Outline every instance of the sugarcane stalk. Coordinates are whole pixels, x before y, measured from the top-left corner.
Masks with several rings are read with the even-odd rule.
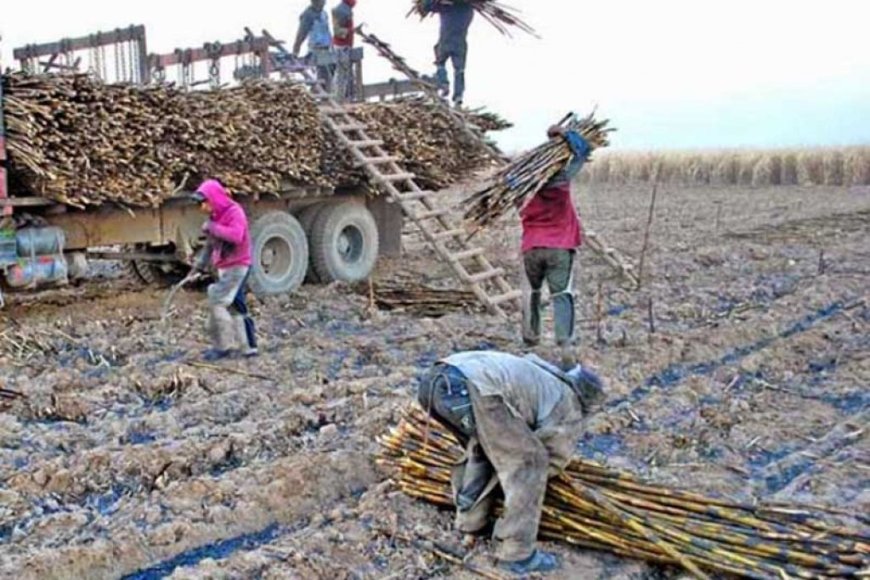
[[[540,537],[654,562],[680,564],[695,575],[706,570],[758,578],[859,577],[870,561],[869,551],[862,532],[830,524],[817,515],[826,511],[794,506],[779,506],[773,510],[711,498],[698,494],[644,483],[633,476],[590,461],[575,459],[561,476],[550,481],[541,520]],[[449,481],[450,467],[462,450],[452,435],[428,420],[424,412],[415,407],[404,414],[405,419],[382,440],[387,465],[398,472],[397,486],[411,496],[444,506],[452,505],[452,494]]]

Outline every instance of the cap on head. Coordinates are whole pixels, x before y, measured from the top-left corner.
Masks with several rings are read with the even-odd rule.
[[[599,376],[591,371],[578,365],[566,373],[571,380],[574,389],[580,400],[583,412],[587,414],[593,411],[604,401],[605,397],[603,383]]]
[[[190,194],[189,198],[196,203],[200,204],[207,200],[206,199],[206,198],[201,192],[197,191]]]

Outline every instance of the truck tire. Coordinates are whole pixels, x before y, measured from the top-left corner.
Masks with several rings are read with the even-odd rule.
[[[189,268],[180,262],[176,263],[158,262],[150,262],[142,260],[130,260],[122,262],[122,268],[126,275],[145,285],[163,287],[169,287],[181,281],[189,271]],[[161,248],[151,247],[146,244],[137,244],[132,246],[127,246],[123,249],[133,252],[142,252],[158,254],[172,253],[172,248]]]
[[[314,223],[319,215],[328,205],[324,203],[316,203],[305,207],[296,215],[296,217],[306,234],[310,237]]]
[[[315,203],[304,208],[295,216],[302,226],[309,241],[309,253],[311,256],[311,237],[315,221],[322,211],[329,206],[325,203]],[[321,281],[310,259],[305,281],[305,283],[312,284],[319,284]]]
[[[329,205],[318,215],[313,227],[311,238],[312,265],[319,279],[325,283],[336,281],[354,282],[368,278],[374,268],[379,253],[379,236],[376,221],[365,205],[354,202],[346,202],[334,205]]]
[[[252,262],[249,284],[254,293],[259,296],[265,296],[286,293],[297,289],[303,283],[308,267],[309,257],[308,242],[304,231],[298,220],[288,213],[277,211],[273,211],[266,214],[256,220],[251,228]]]

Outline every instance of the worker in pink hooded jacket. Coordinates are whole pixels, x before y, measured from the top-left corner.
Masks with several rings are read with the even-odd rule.
[[[213,345],[204,355],[205,360],[217,360],[231,356],[237,343],[243,356],[255,356],[257,352],[255,328],[245,300],[246,284],[252,262],[251,243],[247,217],[242,207],[231,199],[226,189],[218,180],[211,179],[203,182],[192,196],[200,205],[201,210],[209,215],[209,220],[202,226],[208,242],[194,264],[194,270],[203,271],[208,267],[208,261],[217,271],[217,281],[208,287],[209,310],[208,329]]]

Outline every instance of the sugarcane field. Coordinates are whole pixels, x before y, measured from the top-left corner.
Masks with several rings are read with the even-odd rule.
[[[851,54],[849,68],[829,76],[820,57],[772,72],[764,51],[776,10],[757,7],[757,23],[715,7],[682,12],[673,0],[639,10],[624,27],[650,54],[598,49],[621,27],[623,6],[549,7],[519,0],[407,0],[386,5],[354,0],[250,2],[248,19],[211,7],[194,27],[195,6],[107,7],[99,19],[85,19],[81,9],[50,2],[44,24],[11,7],[0,32],[0,579],[311,579],[546,578],[642,580],[869,578],[870,554],[870,141],[859,118],[866,112],[869,58],[853,48],[870,8],[793,9],[793,29],[777,32],[776,41],[800,54],[807,35],[834,18],[857,33],[825,36],[816,49]],[[743,26],[743,46],[723,42],[725,31],[685,32],[706,18]],[[720,62],[689,77],[670,60],[677,52],[690,63]],[[697,44],[697,56],[665,32],[678,30]]]

